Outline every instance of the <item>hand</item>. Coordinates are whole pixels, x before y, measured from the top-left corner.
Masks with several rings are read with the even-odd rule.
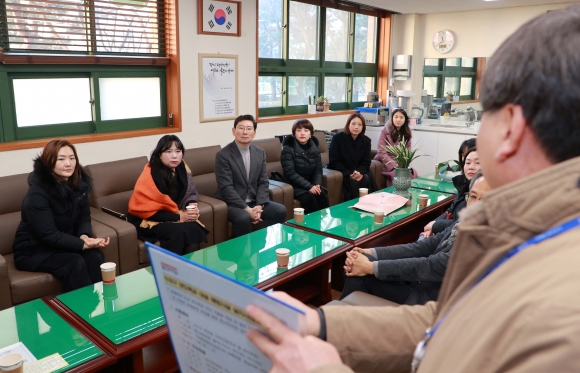
[[[321,191],[321,189],[319,185],[315,185],[310,188],[309,192],[314,195],[320,195]]]
[[[272,361],[272,367],[270,372],[283,373],[305,373],[320,366],[335,363],[342,363],[339,355],[336,349],[330,344],[312,336],[303,337],[290,329],[278,320],[266,312],[255,306],[249,305],[246,310],[249,316],[257,322],[272,338],[272,340],[259,331],[251,328],[247,333],[248,339],[263,353]]]
[[[90,249],[105,247],[109,244],[110,240],[109,236],[105,239],[106,238],[97,238],[83,237],[82,240],[84,241],[83,250]]]
[[[312,335],[317,336],[320,332],[320,318],[317,311],[298,300],[289,295],[285,292],[281,291],[273,291],[275,292],[268,293],[268,295],[292,306],[304,312],[305,312],[304,322],[301,325],[301,335]]]
[[[367,249],[358,247],[354,247],[351,251],[352,252],[358,252],[364,254],[372,255],[371,249]]]
[[[195,209],[191,210],[187,210],[180,212],[180,222],[195,222],[199,217],[199,209]]]
[[[255,208],[259,206],[257,206],[253,208],[248,207],[244,210],[251,216],[252,224],[256,224],[263,220],[261,218],[261,207],[260,205],[260,210],[258,210]]]
[[[425,238],[429,237],[432,233],[432,228],[435,222],[436,221],[431,221],[431,222],[427,224],[424,228],[424,236]]]
[[[351,178],[357,181],[360,181],[363,177],[364,176],[357,171],[355,171],[351,176]]]
[[[374,274],[373,265],[371,261],[365,256],[357,253],[347,252],[347,260],[350,259],[351,263],[349,271],[346,271],[346,275],[350,277],[351,276],[359,276],[372,275]],[[349,267],[345,265],[345,270]]]

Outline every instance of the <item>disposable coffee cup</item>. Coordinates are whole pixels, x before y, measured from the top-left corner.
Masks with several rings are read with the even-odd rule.
[[[197,206],[193,206],[189,205],[187,207],[186,205],[186,210],[189,211],[197,209]]]
[[[435,173],[438,174],[439,174],[439,170],[438,165],[437,163],[435,166]]]
[[[294,208],[294,218],[295,222],[300,223],[304,221],[304,208]]]
[[[374,223],[377,224],[383,224],[384,220],[384,212],[382,211],[378,211],[374,212]]]
[[[422,207],[426,207],[428,203],[429,197],[430,196],[423,194],[421,194],[417,197],[419,197],[419,206]]]
[[[0,372],[13,373],[23,373],[23,356],[18,353],[10,353],[0,358]]]
[[[116,264],[113,262],[107,262],[100,265],[103,281],[104,284],[112,284],[115,282],[116,268]]]
[[[368,188],[359,188],[359,197],[362,197],[368,194]]]
[[[285,248],[278,248],[280,249],[276,249],[276,257],[277,263],[279,268],[284,268],[288,267],[290,250]]]

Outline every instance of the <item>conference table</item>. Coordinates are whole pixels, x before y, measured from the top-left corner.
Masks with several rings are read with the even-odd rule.
[[[66,362],[66,366],[53,372],[96,372],[115,363],[115,359],[98,348],[91,340],[81,333],[56,313],[41,299],[38,299],[0,311],[0,350],[9,347],[11,351],[20,352],[21,345],[14,350],[14,344],[21,343],[37,359],[36,363],[28,362],[34,364],[48,364],[47,360],[53,359],[52,355],[57,354]]]
[[[60,295],[50,300],[50,304],[85,335],[89,335],[111,355],[120,360],[126,371],[145,372],[165,371],[177,366],[173,354],[156,353],[156,359],[143,352],[150,346],[155,344],[170,352],[167,329],[151,268],[145,268],[116,277],[115,283],[108,285],[99,283]],[[209,268],[246,284],[266,291],[274,288],[284,290],[304,301],[318,297],[318,302],[331,301],[329,275],[331,259],[351,248],[345,242],[280,224],[277,224],[184,256]],[[289,248],[290,255],[288,268],[278,268],[275,253],[276,248]]]
[[[446,193],[454,194],[458,193],[453,183],[454,182],[443,180],[438,173],[431,173],[419,177],[412,180],[412,187],[422,189],[442,192]]]

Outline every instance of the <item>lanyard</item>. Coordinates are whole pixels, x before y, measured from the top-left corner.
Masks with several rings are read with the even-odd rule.
[[[508,260],[520,252],[531,246],[552,238],[580,226],[580,217],[578,217],[546,231],[534,237],[511,250],[491,266],[471,287],[450,309],[433,327],[426,330],[423,340],[419,342],[415,350],[412,363],[411,372],[414,373],[416,372],[421,361],[425,354],[428,341],[429,341],[449,314],[466,295],[479,283],[496,269]]]

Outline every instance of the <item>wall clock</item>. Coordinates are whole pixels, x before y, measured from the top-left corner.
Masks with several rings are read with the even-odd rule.
[[[433,38],[432,43],[435,50],[441,53],[446,53],[450,51],[453,47],[455,43],[455,36],[452,31],[448,30],[441,30],[436,33]]]

